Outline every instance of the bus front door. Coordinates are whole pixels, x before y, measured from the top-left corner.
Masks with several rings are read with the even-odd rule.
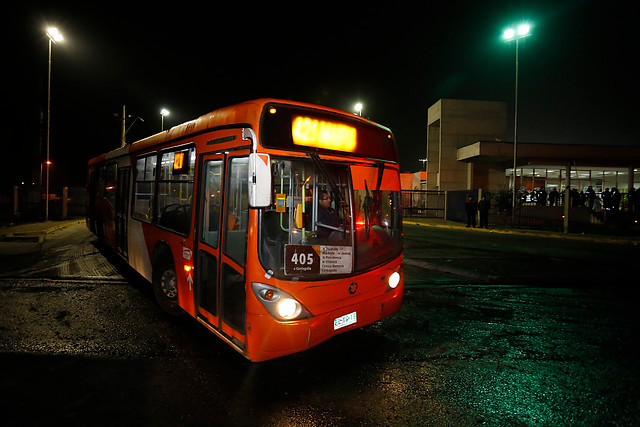
[[[195,301],[198,318],[240,349],[244,349],[246,335],[245,322],[246,303],[245,276],[246,243],[248,226],[247,181],[247,157],[230,157],[220,154],[202,155],[200,162],[200,216],[198,222],[198,256],[196,272],[196,286]]]

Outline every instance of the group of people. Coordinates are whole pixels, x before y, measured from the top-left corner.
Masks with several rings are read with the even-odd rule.
[[[581,192],[572,187],[569,192],[569,200],[572,207],[586,207],[593,211],[600,208],[605,211],[618,212],[624,209],[633,219],[640,220],[640,190],[631,187],[625,198],[616,187],[609,189],[607,187],[599,197],[591,185],[587,189]],[[467,227],[476,227],[476,218],[479,218],[479,227],[484,228],[488,228],[488,214],[490,207],[490,201],[483,195],[480,200],[476,202],[470,194],[465,202],[465,210],[467,221]],[[549,192],[548,197],[544,187],[535,191],[531,199],[539,206],[554,206],[561,205],[561,195],[555,187]]]
[[[587,189],[583,191],[579,191],[575,188],[570,188],[569,194],[570,206],[575,207],[587,207],[592,211],[601,206],[603,210],[610,211],[617,211],[621,209],[624,201],[627,208],[628,212],[640,212],[640,190],[636,190],[632,187],[629,191],[626,198],[623,198],[623,194],[615,187],[605,189],[599,197],[591,185],[589,185]],[[531,193],[530,198],[539,206],[557,206],[561,204],[561,199],[564,195],[559,193],[555,187],[547,194],[544,188],[540,188]]]
[[[480,201],[476,202],[472,196],[468,196],[467,200],[465,202],[465,210],[467,218],[467,228],[472,227],[476,228],[476,217],[479,216],[479,228],[488,228],[488,214],[490,207],[490,203],[483,194]]]

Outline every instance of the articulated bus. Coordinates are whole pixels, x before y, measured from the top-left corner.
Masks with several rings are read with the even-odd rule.
[[[150,282],[159,305],[170,314],[187,313],[251,361],[262,361],[309,349],[335,335],[376,322],[400,310],[404,286],[399,172],[394,137],[389,129],[358,116],[330,108],[273,99],[261,99],[223,108],[90,160],[87,197],[87,225],[99,242],[120,255],[130,266]]]

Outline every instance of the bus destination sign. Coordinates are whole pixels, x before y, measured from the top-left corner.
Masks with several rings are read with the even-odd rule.
[[[285,245],[285,275],[307,275],[330,274],[348,274],[352,272],[352,246],[337,246],[323,245],[319,246],[301,245],[290,245]]]

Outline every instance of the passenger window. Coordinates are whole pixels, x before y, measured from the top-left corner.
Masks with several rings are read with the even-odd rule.
[[[248,157],[231,159],[229,170],[229,176],[227,188],[227,211],[225,214],[225,231],[224,252],[231,258],[244,267],[246,256],[248,221],[248,189],[247,185],[248,169]]]
[[[134,201],[132,207],[132,217],[147,222],[151,222],[153,218],[153,199],[155,191],[155,175],[157,160],[157,155],[155,154],[141,157],[136,160],[134,186]]]
[[[193,198],[193,191],[195,171],[195,147],[187,148],[182,147],[162,154],[160,168],[160,178],[158,184],[158,225],[177,232],[184,235],[188,235],[190,230]]]
[[[217,248],[218,244],[218,239],[220,219],[220,213],[222,202],[222,160],[213,160],[205,162],[204,169],[204,195],[201,240],[213,248]]]

